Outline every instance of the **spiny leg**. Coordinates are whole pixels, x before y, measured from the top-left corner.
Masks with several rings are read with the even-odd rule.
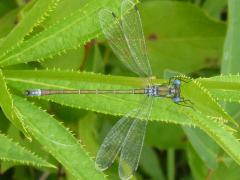
[[[195,110],[194,105],[193,107],[194,103],[189,99],[181,98],[181,101],[177,102],[174,102],[178,105],[179,105],[191,108],[194,110]]]

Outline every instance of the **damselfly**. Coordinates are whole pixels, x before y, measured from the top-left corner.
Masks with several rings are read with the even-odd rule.
[[[116,14],[110,10],[106,9],[99,10],[99,15],[100,25],[105,36],[107,38],[112,49],[121,61],[131,70],[141,77],[149,77],[144,79],[147,85],[141,89],[119,90],[57,90],[35,89],[26,91],[26,95],[31,96],[41,96],[55,94],[133,94],[142,94],[146,96],[138,108],[131,111],[121,118],[110,131],[104,140],[97,154],[95,165],[97,169],[102,170],[102,171],[108,168],[114,161],[120,152],[119,169],[119,175],[121,179],[127,179],[131,178],[137,169],[138,166],[144,140],[146,128],[151,112],[153,104],[153,100],[157,97],[171,98],[173,102],[179,104],[185,100],[181,97],[181,79],[175,78],[170,79],[168,84],[153,84],[151,80],[152,72],[146,51],[146,47],[139,11],[132,0],[123,0],[121,7],[121,17],[117,18]]]

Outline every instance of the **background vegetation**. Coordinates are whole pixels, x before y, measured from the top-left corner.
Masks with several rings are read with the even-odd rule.
[[[119,62],[110,49],[102,35],[98,22],[97,13],[100,8],[109,7],[118,13],[121,0],[17,0],[1,0],[0,5],[0,115],[0,179],[117,179],[117,162],[107,171],[103,173],[94,169],[94,157],[105,135],[121,115],[138,106],[141,97],[125,95],[113,96],[76,95],[60,96],[52,96],[36,98],[25,98],[24,91],[31,88],[72,89],[80,88],[91,89],[105,89],[141,87],[143,83]],[[160,99],[155,101],[147,132],[139,169],[134,179],[235,179],[239,179],[240,165],[239,121],[240,83],[239,69],[240,45],[240,2],[236,0],[143,0],[138,6],[141,13],[150,61],[153,69],[153,74],[157,76],[156,82],[161,83],[172,74],[181,73],[195,79],[182,87],[182,95],[193,102],[195,110],[176,105],[167,99]]]

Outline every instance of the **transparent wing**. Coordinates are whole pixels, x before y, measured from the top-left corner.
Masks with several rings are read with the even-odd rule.
[[[105,36],[108,40],[109,44],[113,51],[127,68],[128,68],[132,71],[140,76],[146,76],[146,74],[142,71],[141,64],[135,61],[135,59],[131,53],[130,48],[126,40],[126,36],[123,32],[123,28],[120,21],[112,11],[105,9],[103,9],[99,11],[99,19],[101,28]]]
[[[121,7],[121,16],[123,32],[125,36],[125,38],[127,42],[131,53],[135,61],[138,65],[141,70],[145,75],[149,77],[152,76],[152,72],[150,64],[148,58],[146,49],[146,45],[142,26],[140,14],[136,6],[133,2],[132,0],[123,0]]]
[[[129,130],[129,129],[134,121],[128,116],[131,116],[135,114],[139,114],[142,110],[145,103],[139,107],[139,108],[134,110],[127,114],[118,121],[109,132],[105,138],[97,154],[95,165],[96,169],[103,171],[109,167],[114,161],[122,147],[124,140]],[[147,96],[144,100],[144,102],[145,102],[148,97]]]
[[[140,118],[141,117],[145,119],[146,120],[141,120],[137,118],[136,118],[131,126],[125,139],[123,145],[121,152],[119,166],[119,175],[121,179],[129,179],[133,176],[137,169],[139,162],[144,140],[146,129],[147,124],[151,113],[153,101],[153,97],[149,97],[149,102],[145,103],[147,104],[146,108],[142,110],[138,117]]]
[[[127,118],[129,117],[125,116],[118,121],[110,131],[105,138],[97,154],[95,165],[96,169],[103,171],[109,167],[111,166],[119,152],[122,145],[124,141],[124,139],[132,123],[132,121]]]

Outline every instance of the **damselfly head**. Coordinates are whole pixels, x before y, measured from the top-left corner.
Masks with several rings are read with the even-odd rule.
[[[172,85],[171,85],[172,87],[170,89],[170,93],[172,96],[172,98],[173,102],[177,103],[181,102],[181,80],[177,79],[175,79],[172,81]]]

